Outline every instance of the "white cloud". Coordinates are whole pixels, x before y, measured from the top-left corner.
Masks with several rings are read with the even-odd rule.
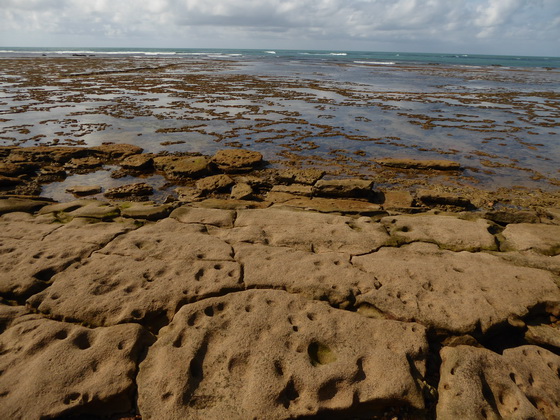
[[[341,48],[345,46],[367,49],[389,48],[402,50],[431,51],[442,48],[448,51],[497,52],[507,47],[512,54],[516,48],[528,49],[517,53],[533,53],[560,55],[560,0],[281,0],[0,0],[0,45],[20,45],[40,40],[69,45],[87,40],[93,45],[146,45],[204,47],[311,48]]]

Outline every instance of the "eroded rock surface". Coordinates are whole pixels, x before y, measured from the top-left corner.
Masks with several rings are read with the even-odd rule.
[[[424,402],[419,382],[424,374],[427,345],[422,326],[385,320],[371,320],[356,314],[333,309],[321,302],[311,301],[279,291],[249,291],[185,306],[179,311],[170,325],[160,332],[158,341],[150,348],[147,358],[141,364],[138,378],[139,406],[143,419],[285,419],[308,415],[346,415],[366,409],[371,413],[380,412],[388,405],[423,409]]]
[[[519,223],[521,224],[511,224],[506,227],[502,233],[505,240],[502,246],[505,250],[525,251],[530,250],[540,254],[549,255],[556,255],[560,254],[560,226],[555,225],[535,224]]]
[[[107,328],[90,329],[83,327],[40,318],[36,315],[21,315],[0,336],[0,373],[0,418],[18,420],[53,418],[59,416],[86,413],[90,415],[106,415],[129,412],[134,406],[135,378],[140,352],[153,341],[148,334],[140,325],[123,325]]]
[[[455,252],[438,249],[436,245],[417,243],[397,248],[384,248],[375,253],[351,258],[354,266],[374,276],[378,283],[376,288],[359,296],[356,301],[372,304],[381,311],[399,320],[413,320],[434,328],[460,333],[469,333],[479,329],[484,332],[494,325],[504,322],[510,315],[523,316],[538,303],[550,300],[560,302],[560,290],[554,281],[554,276],[547,271],[511,265],[497,257],[483,253]]]
[[[461,418],[476,419],[560,419],[560,409],[558,404],[560,357],[544,349],[534,346],[524,346],[506,350],[500,355],[485,349],[463,346],[444,348],[441,353],[442,360],[437,417],[444,419],[457,419]]]

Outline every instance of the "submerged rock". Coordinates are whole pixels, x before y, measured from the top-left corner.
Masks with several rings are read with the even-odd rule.
[[[383,166],[405,169],[424,169],[447,170],[460,170],[462,166],[458,163],[450,160],[437,159],[431,160],[420,160],[404,158],[387,158],[375,160],[377,163]]]

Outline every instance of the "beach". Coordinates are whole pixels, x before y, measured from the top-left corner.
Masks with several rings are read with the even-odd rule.
[[[94,51],[0,58],[0,157],[0,418],[175,419],[277,419],[306,418],[353,419],[560,418],[560,157],[558,141],[560,72],[556,68],[426,63],[331,54],[296,59],[269,51],[265,58],[218,54],[202,56],[101,55]]]

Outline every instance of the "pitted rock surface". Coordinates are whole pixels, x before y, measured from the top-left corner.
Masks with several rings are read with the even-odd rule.
[[[369,303],[388,315],[401,320],[414,320],[428,326],[457,333],[468,333],[480,329],[484,332],[494,325],[504,322],[512,315],[525,316],[531,308],[544,301],[560,301],[560,290],[554,281],[553,275],[546,271],[508,264],[499,258],[485,253],[454,252],[438,249],[436,245],[416,243],[398,248],[384,248],[375,253],[352,258],[353,265],[375,277],[379,286],[357,297],[357,303]]]
[[[12,323],[0,336],[0,373],[0,418],[34,420],[86,413],[93,415],[103,415],[129,411],[134,405],[134,380],[141,351],[152,341],[148,333],[138,325],[124,325],[107,328],[89,329],[83,327],[40,318],[36,315],[24,315],[15,319]]]
[[[346,217],[314,213],[272,209],[250,210],[239,212],[233,229],[223,233],[223,238],[232,242],[243,242],[267,244],[272,246],[289,247],[302,250],[318,252],[343,252],[351,254],[362,254],[374,251],[386,243],[389,237],[383,227],[367,218],[357,219]]]
[[[519,224],[509,224],[502,233],[505,241],[502,246],[504,250],[527,251],[529,250],[537,253],[551,256],[560,254],[560,226],[554,225],[521,223]]]
[[[475,221],[463,220],[453,216],[421,215],[414,216],[402,215],[382,218],[381,223],[386,226],[393,238],[395,238],[398,244],[403,244],[415,242],[428,242],[437,244],[441,248],[456,251],[464,251],[497,250],[496,238],[489,232],[490,224],[487,220],[479,219]]]
[[[441,353],[442,360],[440,384],[438,389],[439,399],[437,410],[437,418],[448,419],[466,418],[471,419],[560,419],[560,409],[558,401],[560,357],[544,349],[534,346],[524,346],[505,350],[503,356],[485,349],[464,346],[444,348]]]
[[[336,413],[343,416],[367,407],[370,413],[380,412],[389,404],[423,409],[424,403],[417,377],[424,374],[427,345],[424,328],[419,325],[386,320],[372,320],[353,313],[333,309],[324,303],[309,300],[279,291],[255,291],[232,294],[226,298],[215,298],[183,307],[176,315],[172,323],[160,332],[158,341],[151,347],[145,360],[141,363],[138,377],[139,407],[143,419],[286,419],[309,415]],[[379,380],[389,376],[391,380]]]
[[[165,219],[157,223],[139,228],[137,233],[132,232],[116,239],[82,264],[77,264],[53,278],[53,285],[46,290],[30,298],[29,303],[40,311],[64,318],[78,319],[93,325],[111,325],[127,322],[153,323],[155,328],[169,321],[181,305],[211,296],[242,288],[241,266],[232,259],[233,250],[228,244],[205,233],[204,226],[183,224],[171,219]]]
[[[16,238],[4,237],[0,238],[0,293],[16,297],[24,297],[41,290],[47,286],[53,275],[63,270],[71,264],[86,258],[94,251],[102,247],[118,235],[130,230],[130,226],[116,223],[105,224],[101,223],[88,225],[47,225],[55,228],[49,234],[42,224],[37,231],[43,236],[31,235],[26,238]],[[11,232],[16,232],[11,225],[7,230]]]

